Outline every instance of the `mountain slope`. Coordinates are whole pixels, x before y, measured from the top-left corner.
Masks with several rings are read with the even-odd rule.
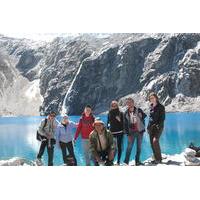
[[[59,113],[80,114],[85,104],[92,104],[96,114],[107,111],[111,100],[115,99],[120,100],[120,103],[123,107],[125,98],[130,95],[134,97],[138,105],[147,108],[147,96],[152,91],[158,93],[162,103],[166,105],[167,111],[200,111],[200,34],[79,34],[73,37],[59,37],[50,42],[42,42],[25,39],[18,39],[0,36],[0,79],[2,83],[0,87],[1,108],[0,114],[25,114],[14,109],[16,101],[20,104],[29,104],[30,109],[27,109],[25,113],[32,115],[47,114],[50,110],[54,110]],[[7,99],[9,99],[9,107],[7,104]]]

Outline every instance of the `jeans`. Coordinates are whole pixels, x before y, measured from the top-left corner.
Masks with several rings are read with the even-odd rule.
[[[140,162],[140,157],[141,151],[142,141],[144,132],[133,132],[129,134],[128,137],[128,144],[126,152],[125,160],[124,163],[129,164],[129,163],[131,152],[136,138],[137,142],[137,148],[135,158],[135,162],[138,163]]]
[[[155,160],[159,162],[163,161],[162,160],[161,150],[159,142],[159,140],[163,130],[163,128],[158,129],[154,128],[150,129],[149,130],[150,141],[151,145]]]
[[[90,146],[89,139],[82,139],[82,143],[84,154],[86,165],[86,166],[90,166],[91,157],[90,154]]]
[[[120,134],[113,134],[113,137],[115,145],[117,148],[116,147],[117,151],[117,163],[120,164],[121,157],[122,151],[123,137],[123,133],[118,133]]]
[[[74,161],[74,165],[77,165],[77,161],[74,153],[74,150],[72,141],[67,143],[61,142],[60,140],[59,144],[60,142],[60,145],[62,153],[64,163],[67,164],[67,149],[69,154],[71,157],[73,157]]]
[[[42,136],[41,135],[42,139],[45,139],[47,140],[44,140],[42,141],[40,147],[39,152],[37,156],[38,159],[41,159],[44,153],[46,147],[47,147],[48,159],[48,166],[53,166],[54,146],[53,141],[54,140],[50,139],[50,143],[46,138],[47,137]]]

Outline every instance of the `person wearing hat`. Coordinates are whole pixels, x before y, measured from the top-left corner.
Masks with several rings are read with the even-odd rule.
[[[74,141],[75,143],[78,138],[80,134],[81,135],[83,151],[84,151],[84,155],[86,163],[86,166],[90,166],[91,156],[90,157],[89,146],[89,137],[90,133],[94,130],[93,124],[95,119],[92,113],[92,109],[90,105],[86,105],[83,112],[78,124],[78,126],[75,135]]]
[[[106,129],[103,121],[99,120],[95,120],[94,124],[94,129],[90,134],[89,138],[90,144],[90,149],[94,163],[96,166],[100,165],[104,165],[109,166],[113,165],[113,162],[115,154],[115,146],[113,141],[113,137],[109,130]]]
[[[57,146],[61,148],[63,160],[66,165],[68,165],[68,156],[71,157],[73,160],[73,165],[77,165],[77,161],[74,153],[73,140],[72,134],[74,130],[77,126],[77,124],[69,120],[69,117],[66,115],[62,117],[61,122],[57,127],[56,132],[56,142]],[[67,150],[69,154],[70,155],[67,155]]]
[[[36,162],[38,165],[42,165],[42,163],[41,159],[44,153],[46,147],[47,147],[48,159],[48,166],[53,166],[53,156],[54,152],[55,138],[54,139],[56,129],[58,123],[55,118],[56,117],[56,113],[54,112],[50,112],[48,116],[46,118],[42,120],[38,129],[38,134],[40,138],[41,144],[39,149],[39,153],[37,154],[37,158]]]

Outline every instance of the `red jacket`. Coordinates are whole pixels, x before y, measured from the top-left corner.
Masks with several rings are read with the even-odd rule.
[[[89,139],[89,135],[94,129],[93,125],[94,121],[95,120],[93,115],[92,114],[88,117],[83,113],[81,118],[80,118],[79,122],[75,135],[75,140],[77,139],[80,133],[81,133],[82,139]]]

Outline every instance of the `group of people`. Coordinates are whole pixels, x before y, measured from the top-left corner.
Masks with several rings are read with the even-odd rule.
[[[127,108],[125,112],[121,112],[117,101],[112,101],[108,115],[107,125],[101,120],[97,118],[96,119],[92,113],[92,109],[90,105],[85,106],[84,110],[78,124],[71,121],[67,115],[63,116],[59,124],[56,120],[56,112],[51,112],[48,117],[42,120],[37,132],[37,139],[41,142],[39,151],[36,162],[41,166],[42,158],[46,147],[47,148],[48,158],[48,165],[53,167],[54,147],[55,145],[61,149],[64,165],[77,165],[77,161],[74,149],[78,137],[81,136],[82,147],[84,154],[85,161],[87,166],[91,165],[100,166],[98,165],[112,166],[116,155],[117,165],[123,164],[128,166],[132,149],[135,142],[136,141],[137,148],[135,158],[135,166],[143,165],[140,158],[143,136],[145,132],[145,119],[147,116],[142,109],[135,106],[134,98],[126,98],[126,104]],[[150,105],[149,120],[147,127],[147,131],[149,134],[150,141],[154,157],[153,163],[157,164],[162,162],[162,158],[159,140],[164,128],[165,114],[165,107],[159,102],[159,98],[155,93],[151,93],[149,96]],[[123,162],[121,160],[123,139],[126,136],[128,140],[127,148],[125,154],[125,158]],[[76,127],[75,135],[73,138],[74,132],[73,132]]]

